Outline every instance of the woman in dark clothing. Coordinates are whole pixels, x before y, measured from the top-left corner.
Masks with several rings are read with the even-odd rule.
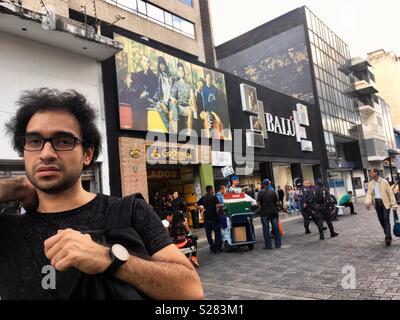
[[[172,221],[169,227],[169,232],[172,239],[179,249],[191,247],[195,247],[196,251],[192,252],[191,261],[195,267],[200,267],[197,258],[197,241],[196,237],[190,236],[190,229],[185,215],[182,211],[178,210],[174,212]]]

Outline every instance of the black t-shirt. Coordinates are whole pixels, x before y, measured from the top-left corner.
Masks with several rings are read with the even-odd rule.
[[[202,197],[201,197],[197,203],[200,207],[200,205],[204,207],[205,209],[205,213],[204,213],[206,222],[207,221],[218,222],[217,205],[218,204],[220,203],[217,197],[213,195],[208,194]]]
[[[175,211],[183,211],[181,212],[186,213],[186,205],[185,201],[181,198],[179,197],[173,200],[171,206],[172,204],[172,210]]]
[[[276,203],[279,201],[275,191],[269,190],[264,189],[258,192],[257,202],[259,202],[261,206],[260,213],[260,215],[265,216],[267,216],[271,218],[274,218],[278,217],[278,211]]]
[[[47,214],[31,212],[21,215],[0,214],[0,295],[2,299],[33,299],[37,300],[68,299],[78,283],[83,273],[73,267],[64,272],[56,271],[56,290],[44,290],[42,286],[42,280],[48,273],[42,273],[43,267],[50,265],[50,261],[46,257],[44,251],[44,241],[55,234],[58,230],[70,228],[74,230],[83,232],[93,230],[100,230],[104,228],[106,211],[115,199],[106,195],[98,194],[93,200],[81,207],[70,211]],[[172,243],[170,237],[156,214],[144,200],[137,200],[133,210],[132,228],[136,230],[143,242],[149,255],[150,256]],[[93,235],[93,241],[100,241]]]

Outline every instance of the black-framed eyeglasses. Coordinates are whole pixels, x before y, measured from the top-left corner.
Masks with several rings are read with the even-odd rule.
[[[46,142],[50,142],[52,146],[55,151],[72,151],[75,147],[77,142],[83,142],[83,140],[71,135],[62,134],[58,134],[49,138],[45,138],[39,135],[27,135],[23,137],[24,146],[24,150],[29,151],[42,151]]]

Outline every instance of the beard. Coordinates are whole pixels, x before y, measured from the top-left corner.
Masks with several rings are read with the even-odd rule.
[[[57,178],[51,177],[47,177],[39,178],[35,177],[36,167],[34,167],[32,171],[26,170],[26,174],[28,179],[35,188],[44,193],[49,194],[57,194],[69,189],[78,181],[82,174],[82,170],[78,170],[77,168],[71,168],[66,173],[64,165],[57,165],[62,176]]]

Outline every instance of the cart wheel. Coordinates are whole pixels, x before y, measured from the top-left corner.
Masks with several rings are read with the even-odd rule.
[[[251,252],[254,248],[254,244],[248,244],[248,247]]]

